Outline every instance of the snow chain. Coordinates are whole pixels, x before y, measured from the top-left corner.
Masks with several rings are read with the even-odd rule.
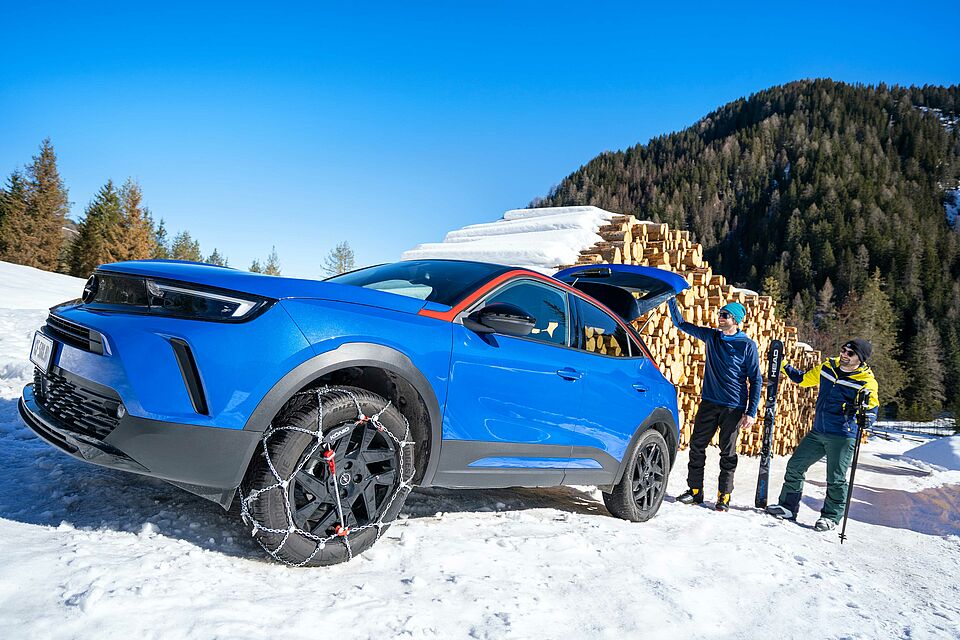
[[[354,558],[349,536],[376,526],[378,539],[385,524],[383,517],[402,493],[407,493],[412,489],[411,482],[414,475],[414,468],[406,469],[404,447],[415,444],[410,440],[409,422],[402,416],[405,428],[403,440],[399,439],[379,422],[379,418],[390,405],[389,401],[379,412],[371,416],[364,415],[357,397],[352,393],[341,388],[324,387],[316,390],[298,393],[294,396],[315,396],[318,404],[318,415],[315,431],[293,426],[271,426],[265,431],[261,440],[265,461],[276,483],[264,488],[251,491],[246,497],[238,487],[242,520],[252,527],[251,533],[265,552],[279,562],[293,566],[305,566],[330,542],[339,539],[345,546],[349,559]],[[392,439],[398,445],[400,482],[396,490],[382,508],[380,517],[377,521],[352,529],[345,525],[339,491],[332,492],[335,497],[335,507],[339,520],[333,535],[321,537],[297,527],[292,514],[293,509],[288,488],[293,479],[321,447],[327,448],[322,457],[332,478],[336,476],[336,459],[330,443],[323,443],[323,396],[332,392],[348,394],[353,400],[359,414],[350,431],[340,437],[349,437],[352,429],[369,422],[379,431]],[[308,434],[315,440],[288,478],[282,478],[271,460],[269,445],[270,438],[284,431],[293,431]],[[269,528],[256,520],[250,510],[251,506],[263,493],[280,488],[283,498],[288,527],[283,529]],[[297,534],[316,543],[316,549],[301,563],[292,563],[278,556],[292,534]],[[274,549],[269,549],[257,535],[258,531],[284,536]]]

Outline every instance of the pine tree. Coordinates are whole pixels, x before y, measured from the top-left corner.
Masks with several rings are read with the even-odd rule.
[[[32,243],[26,241],[23,233],[27,226],[27,214],[26,187],[25,180],[21,172],[15,171],[9,176],[6,188],[0,191],[0,260],[21,264],[29,253]]]
[[[889,298],[884,291],[879,269],[866,281],[864,291],[859,295],[852,293],[841,312],[840,329],[844,333],[838,337],[837,342],[859,337],[870,341],[873,347],[873,353],[868,363],[877,378],[881,403],[902,406],[903,400],[901,395],[907,384],[907,375],[903,366],[897,335],[896,318]]]
[[[126,259],[131,260],[149,259],[156,254],[156,234],[149,211],[142,205],[142,190],[138,183],[131,178],[123,186],[120,191],[122,206],[122,224],[123,238],[126,250]]]
[[[817,333],[816,346],[822,350],[829,350],[829,346],[837,343],[837,315],[834,300],[834,288],[828,276],[818,295],[816,308],[814,312],[814,326]]]
[[[263,274],[277,276],[281,275],[281,272],[278,257],[275,246],[273,246],[263,270]]]
[[[120,195],[109,179],[87,207],[84,218],[79,225],[79,233],[71,248],[70,273],[75,276],[86,278],[101,264],[125,260],[127,255],[127,250],[121,240],[122,234],[122,205]]]
[[[203,258],[199,243],[191,237],[190,233],[186,231],[182,231],[175,236],[172,243],[170,253],[172,259],[196,262],[202,262]]]
[[[338,244],[335,248],[331,250],[324,260],[323,269],[328,275],[338,275],[355,269],[355,261],[354,254],[348,242],[344,241]]]
[[[925,420],[933,418],[940,410],[946,397],[945,388],[944,366],[942,361],[943,353],[939,334],[935,326],[921,315],[918,319],[919,331],[910,344],[909,362],[911,375],[909,390],[908,415],[914,419]]]
[[[263,268],[260,263],[258,259],[254,259],[251,264],[249,271],[255,273],[264,273]]]
[[[155,229],[154,238],[154,252],[151,257],[155,259],[169,259],[171,254],[165,225],[165,221],[161,218]]]
[[[10,176],[7,188],[2,195],[3,222],[0,226],[0,257],[7,261],[52,271],[64,268],[62,252],[64,241],[64,228],[69,210],[66,190],[58,172],[55,153],[49,139],[44,139],[40,152],[27,167],[26,174],[16,171]]]
[[[774,309],[780,308],[782,314],[782,308],[783,302],[782,298],[783,294],[783,290],[780,279],[776,275],[772,274],[764,278],[761,288],[761,294],[771,297],[775,305]]]
[[[228,262],[227,258],[221,255],[215,247],[213,252],[206,258],[205,262],[207,263],[225,267],[228,266]]]
[[[62,264],[62,247],[64,243],[64,227],[69,211],[67,191],[59,174],[56,156],[49,137],[42,142],[40,153],[35,157],[27,169],[27,214],[30,224],[27,235],[34,244],[27,260],[21,263],[47,270],[64,270],[66,265]]]

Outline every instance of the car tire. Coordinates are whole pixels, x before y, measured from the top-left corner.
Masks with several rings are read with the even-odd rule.
[[[379,395],[354,387],[329,387],[298,394],[287,404],[267,430],[241,489],[241,515],[264,550],[279,562],[301,566],[324,566],[347,561],[371,547],[397,516],[409,491],[414,472],[414,450],[406,420],[396,408]],[[325,455],[333,451],[332,464]]]
[[[639,438],[631,450],[621,479],[611,493],[603,492],[604,504],[613,516],[635,522],[642,522],[650,519],[656,514],[664,498],[670,467],[670,459],[667,444],[663,436],[655,429],[646,429]]]

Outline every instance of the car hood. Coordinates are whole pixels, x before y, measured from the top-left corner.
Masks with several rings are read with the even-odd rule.
[[[425,307],[437,311],[445,311],[450,307],[405,296],[348,285],[335,284],[317,280],[291,278],[253,273],[231,268],[201,263],[169,260],[143,260],[107,264],[100,266],[99,271],[157,278],[208,286],[280,300],[298,298],[333,300],[378,307],[408,313],[416,313]]]
[[[675,273],[661,269],[634,265],[610,264],[601,264],[571,267],[557,272],[553,277],[580,290],[601,302],[628,322],[632,321],[672,298],[690,286],[683,277]]]

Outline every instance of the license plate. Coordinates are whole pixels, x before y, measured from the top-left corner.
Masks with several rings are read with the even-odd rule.
[[[36,332],[35,334],[30,357],[31,361],[45,373],[49,371],[50,365],[52,361],[54,350],[54,341],[50,338],[40,332]]]

